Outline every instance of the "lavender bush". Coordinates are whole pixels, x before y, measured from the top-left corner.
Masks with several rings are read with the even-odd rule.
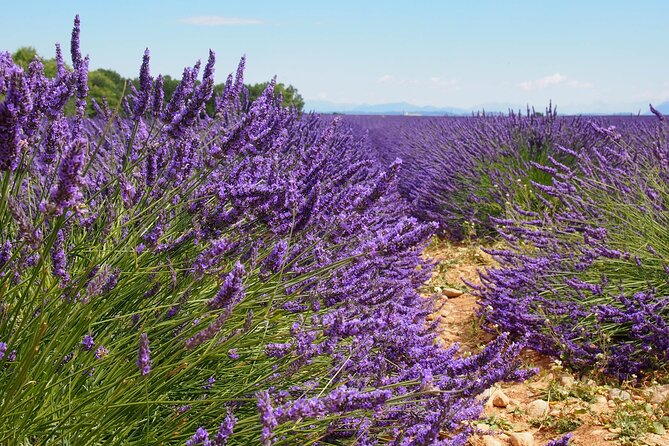
[[[662,121],[652,127],[643,121],[635,131],[632,123],[623,135],[614,127],[594,127],[606,140],[589,151],[575,152],[567,148],[560,150],[578,159],[574,167],[569,167],[550,157],[542,169],[552,177],[551,185],[533,183],[533,191],[545,207],[541,212],[518,209],[514,215],[494,221],[510,248],[493,252],[502,265],[482,274],[483,286],[479,287],[483,316],[494,326],[528,337],[532,348],[557,356],[580,370],[591,368],[622,378],[667,368],[669,360],[669,246],[667,238],[669,194],[669,131]]]
[[[25,72],[0,52],[0,418],[0,444],[335,444],[464,445],[482,408],[477,396],[497,380],[522,378],[514,358],[519,346],[500,337],[477,356],[460,357],[456,346],[444,348],[424,321],[432,304],[416,293],[431,268],[419,255],[434,228],[409,217],[397,190],[397,163],[386,173],[364,157],[366,147],[338,124],[282,108],[270,85],[262,96],[250,105],[242,82],[243,61],[216,102],[216,117],[210,118],[202,110],[212,95],[215,57],[184,70],[182,81],[168,104],[163,101],[162,78],[151,76],[149,51],[144,54],[138,83],[120,104],[96,104],[98,119],[85,119],[88,59],[79,51],[79,22],[77,17],[71,43],[72,67],[67,67],[57,46],[58,76],[47,78],[38,59]],[[64,114],[67,103],[74,103],[74,115]]]
[[[439,222],[441,235],[457,240],[476,236],[482,238],[497,236],[491,217],[502,217],[515,203],[538,209],[543,206],[527,192],[532,181],[550,185],[551,177],[542,170],[535,167],[535,163],[544,164],[550,156],[567,165],[573,165],[574,157],[558,150],[558,146],[570,147],[575,150],[587,149],[602,139],[586,119],[578,117],[559,117],[554,107],[550,106],[541,114],[528,109],[526,115],[510,112],[507,116],[482,114],[472,117],[445,117],[435,118],[413,117],[351,117],[347,120],[362,133],[366,132],[378,158],[384,162],[397,157],[404,161],[404,167],[400,175],[400,188],[402,195],[412,203],[412,212],[421,220]]]

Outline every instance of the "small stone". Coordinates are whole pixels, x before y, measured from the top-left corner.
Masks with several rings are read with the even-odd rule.
[[[626,401],[631,399],[631,394],[627,391],[616,388],[611,388],[608,394],[610,400],[619,400]]]
[[[512,446],[534,446],[534,438],[532,433],[528,432],[513,432],[508,434],[509,435]]]
[[[549,415],[556,417],[560,415],[561,413],[559,409],[554,409],[550,411]]]
[[[453,298],[458,297],[464,294],[464,292],[457,289],[451,288],[446,288],[442,289],[442,294],[449,298]]]
[[[644,442],[650,446],[669,446],[669,439],[667,439],[665,435],[660,435],[652,433],[651,434],[647,434],[645,438],[644,437]]]
[[[501,441],[494,437],[489,435],[485,435],[482,437],[485,446],[503,446],[503,444]]]
[[[570,375],[564,375],[560,377],[560,385],[568,389],[572,388],[575,382],[574,378]]]
[[[509,398],[502,390],[498,390],[493,393],[491,398],[493,406],[496,407],[504,408],[508,406],[510,401],[509,402]]]
[[[652,387],[650,395],[649,402],[653,404],[662,404],[669,400],[669,385],[659,385]]]
[[[435,314],[429,314],[426,316],[426,320],[429,321],[433,321],[435,318]]]
[[[490,401],[490,398],[495,391],[495,387],[490,387],[477,396],[477,400],[482,401]]]
[[[590,410],[596,413],[604,413],[609,411],[609,406],[607,398],[602,395],[598,395],[594,397],[594,401],[590,406]]]
[[[528,404],[526,412],[530,417],[535,418],[540,418],[545,416],[548,412],[549,408],[549,403],[543,400],[539,399]]]

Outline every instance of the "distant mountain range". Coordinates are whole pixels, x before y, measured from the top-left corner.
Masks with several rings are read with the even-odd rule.
[[[374,115],[378,114],[391,115],[460,116],[466,116],[484,110],[490,113],[508,113],[509,110],[526,111],[526,106],[509,103],[490,103],[480,104],[469,109],[450,107],[420,106],[404,102],[377,104],[357,104],[337,103],[320,100],[306,100],[304,110],[321,113],[340,113],[345,114]],[[567,109],[562,111],[568,114],[591,114],[595,115],[620,114],[624,115],[635,114],[640,110],[642,114],[650,114],[648,106],[640,107],[636,104],[627,104],[616,107],[622,110],[628,109],[630,111],[608,112],[603,110],[614,108],[605,104],[594,104],[590,113],[578,113],[573,110]],[[662,113],[669,115],[669,101],[653,106]],[[563,113],[558,105],[558,113]],[[536,111],[543,111],[543,108],[537,108]]]
[[[365,114],[407,115],[466,115],[471,113],[467,110],[458,108],[450,107],[418,106],[404,102],[379,104],[351,104],[335,103],[327,101],[311,101],[307,100],[304,109],[321,113]]]

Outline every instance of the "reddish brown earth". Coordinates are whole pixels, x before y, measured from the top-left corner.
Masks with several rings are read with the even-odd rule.
[[[650,404],[651,396],[657,385],[644,388],[632,387],[625,384],[606,382],[604,378],[591,376],[577,377],[574,372],[563,369],[555,360],[532,351],[524,351],[522,360],[527,367],[539,367],[539,374],[525,382],[501,384],[489,392],[501,391],[509,400],[505,407],[496,407],[492,404],[494,395],[488,399],[484,413],[478,427],[486,431],[492,431],[489,436],[479,435],[469,441],[474,446],[494,446],[515,444],[514,433],[531,433],[533,444],[542,445],[568,431],[572,432],[572,446],[634,445],[669,446],[669,435],[661,424],[661,417],[669,415],[669,402]],[[424,254],[436,262],[432,278],[423,289],[424,294],[435,298],[437,310],[427,318],[432,321],[438,318],[441,337],[449,344],[460,342],[464,354],[477,351],[495,336],[484,331],[476,315],[477,301],[464,282],[479,283],[477,270],[495,265],[492,257],[473,244],[457,244],[435,240]],[[531,403],[541,399],[548,403],[548,411],[542,416],[531,416]],[[611,395],[616,389],[627,391],[622,400]],[[453,294],[457,289],[464,292],[461,296],[448,298],[444,294]],[[498,405],[503,405],[505,398],[499,397]]]

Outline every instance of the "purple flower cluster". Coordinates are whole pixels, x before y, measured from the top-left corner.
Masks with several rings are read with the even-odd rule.
[[[511,111],[508,115],[480,115],[469,117],[443,117],[353,116],[346,118],[346,122],[354,127],[358,134],[365,133],[370,142],[375,157],[386,165],[398,157],[404,162],[400,174],[400,192],[411,203],[413,214],[422,220],[440,223],[439,234],[457,240],[473,236],[484,237],[496,237],[495,225],[490,221],[490,217],[503,217],[509,207],[528,198],[524,192],[532,180],[546,184],[551,177],[539,168],[536,163],[543,164],[550,155],[562,163],[573,164],[574,157],[557,149],[560,145],[578,150],[587,149],[605,137],[595,130],[587,119],[578,117],[560,117],[550,105],[543,114],[528,109],[525,115]],[[542,203],[529,203],[540,208]]]
[[[525,337],[534,349],[560,357],[565,363],[580,369],[593,368],[620,378],[642,375],[669,363],[669,293],[668,282],[669,248],[666,242],[667,213],[669,209],[669,149],[666,126],[660,121],[651,125],[645,120],[629,122],[622,128],[592,126],[607,139],[587,151],[578,152],[566,148],[560,149],[576,154],[578,162],[571,168],[550,157],[546,165],[553,181],[548,185],[533,183],[532,191],[545,206],[541,211],[530,211],[519,206],[506,219],[493,219],[500,234],[507,243],[508,249],[491,251],[501,265],[481,274],[483,285],[478,290],[481,300],[481,311],[490,324]]]
[[[163,103],[162,78],[151,77],[149,51],[144,53],[138,81],[116,114],[102,107],[94,120],[83,117],[87,91],[87,59],[80,54],[78,18],[72,37],[72,70],[66,68],[58,49],[58,76],[50,80],[38,67],[25,74],[5,55],[0,56],[0,145],[0,186],[18,205],[0,207],[0,291],[7,300],[9,315],[2,315],[3,327],[22,327],[2,335],[19,352],[30,351],[24,373],[8,374],[0,389],[24,389],[26,377],[34,377],[51,408],[37,407],[28,426],[24,394],[12,393],[5,402],[9,414],[21,413],[22,419],[0,419],[0,431],[20,420],[25,438],[37,442],[52,426],[53,418],[41,416],[81,407],[71,420],[74,427],[85,425],[98,444],[123,435],[152,435],[151,444],[167,443],[176,431],[187,444],[224,444],[228,441],[269,444],[284,436],[287,444],[306,440],[311,426],[331,441],[362,439],[376,445],[391,436],[397,444],[464,444],[483,406],[476,397],[497,381],[525,378],[514,359],[521,347],[502,335],[479,354],[463,358],[456,347],[444,348],[425,319],[433,305],[416,290],[429,277],[431,265],[420,254],[436,228],[409,215],[410,206],[401,198],[398,183],[404,167],[393,159],[383,165],[369,160],[370,147],[337,121],[283,108],[272,83],[251,105],[242,79],[244,59],[216,101],[216,117],[205,115],[204,106],[213,96],[214,56],[212,52],[199,80],[200,63],[186,70],[169,103]],[[87,381],[86,388],[69,375],[47,380],[40,366],[79,349],[96,353],[70,355],[68,369],[96,370],[94,375],[75,374]],[[140,392],[129,383],[138,370],[152,379]],[[215,437],[209,439],[208,426],[220,426]],[[71,116],[65,106],[72,97],[76,107]],[[187,414],[174,414],[173,407],[189,407]],[[213,375],[218,381],[207,389],[201,387]],[[443,431],[453,433],[448,443],[441,440]],[[35,339],[44,340],[34,352]]]

